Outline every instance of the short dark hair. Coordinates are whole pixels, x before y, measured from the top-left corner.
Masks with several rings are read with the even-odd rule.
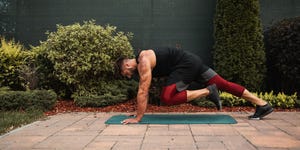
[[[115,73],[115,76],[118,78],[122,77],[121,73],[122,71],[122,67],[124,63],[124,60],[127,58],[123,56],[119,57],[116,61],[114,66],[115,70],[114,69]]]

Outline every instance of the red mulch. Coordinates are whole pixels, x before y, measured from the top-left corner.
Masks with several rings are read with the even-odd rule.
[[[51,111],[46,112],[44,113],[48,116],[53,115],[60,113],[75,112],[126,112],[131,113],[129,112],[134,112],[136,107],[135,99],[127,101],[126,102],[110,106],[102,107],[79,107],[74,104],[74,101],[70,100],[61,100],[57,102],[55,106]],[[203,107],[195,106],[191,104],[187,103],[182,104],[174,106],[158,106],[149,104],[147,108],[147,112],[216,112],[219,111],[215,108]],[[252,107],[223,107],[222,112],[239,112],[243,111],[254,112],[256,108]],[[275,111],[284,111],[289,112],[296,111],[300,111],[300,108],[290,109],[284,109],[276,108]]]

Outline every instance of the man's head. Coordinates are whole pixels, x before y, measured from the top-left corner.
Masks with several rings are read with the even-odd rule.
[[[115,64],[115,70],[116,74],[118,74],[119,76],[128,77],[126,78],[131,78],[136,71],[137,65],[136,60],[134,59],[129,59],[125,57],[122,57],[118,58]]]

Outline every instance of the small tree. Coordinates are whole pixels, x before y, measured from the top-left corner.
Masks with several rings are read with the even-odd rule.
[[[261,24],[259,16],[259,0],[247,0],[243,1],[237,0],[218,0],[217,5],[214,23],[214,35],[215,39],[214,52],[213,54],[214,58],[214,66],[217,72],[225,78],[231,81],[236,82],[245,86],[249,89],[256,91],[260,89],[264,78],[265,70],[265,56]]]

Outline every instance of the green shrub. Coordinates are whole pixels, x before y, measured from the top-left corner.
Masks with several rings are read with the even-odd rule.
[[[122,81],[116,80],[114,81],[104,81],[100,83],[99,82],[99,86],[104,86],[102,87],[97,87],[93,90],[94,89],[89,89],[90,92],[88,93],[84,91],[78,92],[73,95],[75,104],[81,107],[99,107],[111,105],[116,104],[135,97],[137,93],[137,89],[138,83],[133,81]],[[100,94],[97,89],[103,89]]]
[[[225,78],[229,80],[245,86],[252,91],[259,91],[263,82],[265,73],[265,56],[263,38],[259,10],[259,0],[248,0],[244,1],[238,0],[218,0],[217,3],[216,12],[214,20],[214,32],[215,42],[213,55],[214,57],[214,66],[216,71]]]
[[[110,92],[117,91],[121,91],[125,93],[115,92],[120,94],[112,97],[111,101],[116,101],[120,97],[124,97],[128,92],[117,87],[114,75],[114,63],[117,58],[121,56],[133,57],[133,49],[129,41],[132,36],[130,33],[126,34],[122,32],[118,32],[114,26],[108,25],[104,27],[95,24],[95,21],[89,21],[82,24],[76,23],[72,25],[65,26],[59,25],[57,27],[57,31],[49,33],[46,41],[42,42],[40,46],[34,48],[42,55],[39,55],[40,59],[47,67],[43,70],[39,70],[45,72],[43,78],[55,79],[55,76],[61,82],[59,85],[64,86],[68,86],[68,88],[77,100],[78,102],[78,97],[89,97],[92,95],[98,98],[105,95],[109,95]]]
[[[300,17],[293,18],[285,19],[278,22],[265,31],[266,55],[267,55],[268,81],[269,88],[278,92],[283,92],[291,94],[295,92],[300,93]]]
[[[46,46],[42,44],[42,45],[36,47],[32,47],[31,50],[33,58],[34,57],[32,62],[31,63],[33,67],[36,71],[36,74],[38,78],[37,81],[37,87],[40,89],[50,89],[56,92],[58,96],[60,98],[70,99],[71,97],[72,91],[74,91],[73,87],[59,80],[59,79],[54,73],[54,66],[52,62],[47,58],[47,51],[46,53],[44,46]]]
[[[261,93],[263,92],[259,93],[261,94],[253,93],[257,96],[270,103],[273,107],[284,108],[294,108],[296,104],[297,100],[297,95],[296,93],[292,95],[286,95],[283,93],[278,93],[277,95],[272,92],[267,93],[269,92]],[[253,104],[244,99],[234,96],[231,94],[225,92],[221,92],[220,95],[223,107],[224,106],[232,107],[235,106],[253,106]],[[206,99],[204,98],[202,98],[191,102],[194,104],[200,106],[210,107],[214,107],[214,104]]]
[[[0,111],[21,110],[32,110],[36,109],[44,111],[52,109],[57,99],[55,92],[51,91],[43,90],[23,91],[11,91],[4,90],[0,91]]]
[[[273,94],[273,91],[269,92],[271,93],[263,93],[265,94],[260,93],[259,96],[261,98],[269,102],[272,106],[276,107],[285,108],[294,108],[296,104],[297,99],[297,95],[295,92],[294,94],[289,96],[284,94],[284,93],[281,92],[276,95]]]
[[[14,90],[24,90],[25,88],[25,82],[20,76],[20,70],[24,64],[24,61],[26,57],[24,50],[24,48],[21,44],[17,43],[13,40],[11,41],[7,41],[3,38],[0,37],[1,42],[0,53],[0,87],[4,87],[5,86],[9,87]]]

